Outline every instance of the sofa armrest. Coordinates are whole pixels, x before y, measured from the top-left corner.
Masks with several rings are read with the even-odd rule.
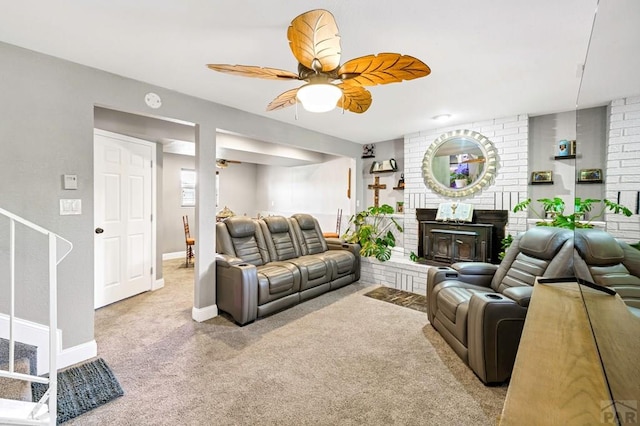
[[[461,262],[451,265],[451,268],[457,272],[458,276],[457,280],[467,283],[484,287],[490,287],[493,277],[498,269],[498,265],[481,262]]]
[[[503,291],[503,295],[515,301],[519,305],[523,307],[528,307],[531,297],[533,290],[533,286],[519,286],[517,287],[511,287]]]
[[[237,265],[245,262],[240,258],[224,254],[218,253],[216,253],[216,259],[215,257],[216,265],[217,265],[225,267],[228,267],[232,265]]]
[[[326,239],[328,250],[346,250],[350,251],[359,257],[361,248],[359,244],[355,243],[349,243],[344,240],[337,238],[330,238]]]
[[[467,324],[468,358],[469,366],[485,384],[503,382],[508,379],[511,375],[524,324],[527,308],[520,306],[514,301],[499,293],[477,293],[472,296],[469,302]]]
[[[258,279],[256,266],[244,262],[234,263],[236,258],[228,256],[224,258],[216,257],[216,302],[220,310],[224,311],[231,315],[236,322],[241,325],[254,321],[257,316],[258,288]]]

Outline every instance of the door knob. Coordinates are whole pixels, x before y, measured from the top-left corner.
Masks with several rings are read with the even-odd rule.
[[[101,228],[99,227],[95,229],[95,233],[98,234],[100,234],[104,232],[105,231]]]

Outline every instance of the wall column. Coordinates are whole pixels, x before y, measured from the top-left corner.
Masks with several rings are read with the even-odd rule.
[[[215,286],[215,235],[216,189],[215,184],[216,168],[215,164],[216,152],[216,127],[205,124],[198,124],[195,130],[196,155],[195,160],[197,178],[195,218],[197,225],[195,239],[196,243],[195,248],[197,254],[194,269],[194,305],[192,311],[192,317],[195,321],[202,322],[218,315]]]

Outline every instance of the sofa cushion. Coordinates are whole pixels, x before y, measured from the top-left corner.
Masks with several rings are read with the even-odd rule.
[[[322,253],[328,250],[328,247],[315,218],[308,214],[294,214],[292,217],[296,222],[299,229],[299,237],[301,245],[307,250],[302,254],[315,254]]]
[[[467,305],[473,294],[483,292],[475,289],[462,287],[448,287],[441,290],[437,295],[438,307],[445,317],[455,324],[458,312],[458,308],[463,305]],[[466,337],[464,337],[464,338],[466,342]]]
[[[576,249],[588,265],[595,266],[605,266],[618,264],[622,262],[624,258],[624,252],[619,243],[609,234],[603,231],[586,229],[587,230],[576,230],[574,241],[574,245]]]
[[[519,241],[519,248],[521,252],[535,258],[549,260],[553,258],[571,235],[572,231],[565,229],[550,227],[536,227],[530,229],[524,233]]]
[[[249,236],[254,235],[256,226],[254,221],[247,217],[235,217],[231,220],[228,219],[225,223],[230,234],[234,238],[246,237]]]
[[[258,289],[258,297],[257,304],[259,306],[297,292],[300,290],[300,273],[297,267],[291,263],[283,262],[269,262],[268,264],[257,267]]]
[[[263,226],[266,241],[271,253],[272,260],[284,261],[285,260],[296,258],[300,255],[299,249],[296,245],[287,219],[281,216],[272,216],[263,219]],[[267,225],[265,230],[264,225]]]

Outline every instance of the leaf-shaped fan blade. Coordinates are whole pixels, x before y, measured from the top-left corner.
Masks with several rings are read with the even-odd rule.
[[[355,113],[363,113],[369,108],[372,102],[372,97],[370,92],[362,86],[354,85],[347,83],[342,83],[337,86],[342,90],[343,94],[336,106]]]
[[[287,31],[287,35],[293,55],[304,66],[317,72],[328,72],[336,69],[340,64],[340,56],[341,50],[337,24],[332,14],[325,10],[318,9],[301,14],[293,20]]]
[[[411,56],[394,53],[381,53],[377,55],[369,55],[351,60],[342,65],[338,71],[338,76],[352,84],[359,84],[365,86],[369,86],[399,82],[427,76],[431,71],[429,67],[421,61]]]
[[[299,79],[298,74],[285,70],[255,66],[238,65],[218,64],[208,64],[207,67],[215,71],[248,77],[268,79]]]
[[[277,109],[281,109],[290,106],[295,105],[297,101],[296,95],[299,88],[295,88],[287,91],[277,96],[267,107],[267,111],[272,111]]]

